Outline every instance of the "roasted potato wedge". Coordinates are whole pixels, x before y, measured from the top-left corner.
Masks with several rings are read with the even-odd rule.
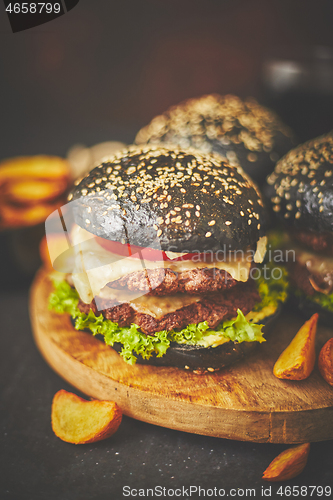
[[[70,181],[70,172],[68,162],[59,157],[45,156],[34,156],[30,157],[20,157],[7,160],[0,163],[0,229],[6,229],[16,227],[22,227],[35,225],[45,221],[46,217],[56,209],[61,203],[61,198],[65,193]]]
[[[305,444],[290,448],[284,451],[275,458],[264,472],[262,479],[268,481],[285,481],[294,478],[302,472],[306,464],[310,448],[310,443],[303,443]]]
[[[100,400],[87,401],[76,395],[61,389],[55,394],[52,404],[52,411],[51,418],[52,428],[57,437],[67,442],[75,444],[82,444],[96,442],[108,438],[117,431],[122,419],[122,412],[118,405],[112,401],[98,401]]]
[[[37,179],[56,180],[69,178],[69,166],[67,161],[59,157],[38,155],[40,156],[18,157],[6,160],[0,163],[0,185],[6,182],[16,181],[20,182],[24,179]]]
[[[273,372],[276,377],[281,379],[298,380],[306,379],[311,373],[314,367],[316,358],[315,351],[315,342],[318,318],[318,314],[316,313],[303,325],[286,349],[282,353],[274,365]]]
[[[38,224],[45,221],[49,214],[56,210],[60,203],[55,204],[49,204],[45,205],[41,204],[33,206],[27,207],[18,207],[12,206],[8,204],[0,204],[0,228],[17,227],[26,226],[30,226]]]
[[[5,192],[5,195],[8,200],[15,203],[26,204],[34,204],[47,202],[56,198],[62,194],[66,190],[67,184],[66,180],[62,179],[49,181],[50,180],[41,180],[33,180],[14,182],[7,184]]]
[[[327,341],[322,348],[319,355],[318,362],[318,367],[321,374],[325,381],[333,387],[333,337]]]

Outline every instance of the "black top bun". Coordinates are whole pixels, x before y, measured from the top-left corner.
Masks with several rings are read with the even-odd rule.
[[[226,157],[231,165],[240,165],[259,185],[273,169],[276,161],[293,147],[294,143],[291,130],[283,124],[274,112],[258,104],[255,99],[249,98],[243,101],[238,97],[231,95],[222,96],[216,95],[208,95],[195,99],[191,99],[172,107],[163,114],[154,118],[149,124],[138,132],[135,143],[140,144],[174,143],[183,148],[191,146],[201,150],[205,153],[214,152]]]
[[[244,249],[248,247],[255,248],[257,242],[266,232],[266,214],[261,196],[255,185],[239,167],[232,167],[218,155],[205,155],[195,150],[184,150],[150,146],[135,146],[117,154],[92,170],[87,176],[78,182],[69,197],[69,201],[74,199],[74,214],[75,222],[93,234],[113,241],[177,252],[232,250]]]
[[[333,131],[325,135],[309,141],[292,150],[276,164],[275,170],[267,179],[268,184],[265,193],[271,201],[273,210],[277,218],[288,228],[296,228],[300,230],[320,232],[333,232]]]

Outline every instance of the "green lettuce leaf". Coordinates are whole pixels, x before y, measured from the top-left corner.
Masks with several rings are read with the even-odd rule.
[[[267,270],[266,274],[267,278],[261,272],[261,276],[256,280],[258,292],[262,300],[254,308],[255,311],[259,311],[268,306],[272,306],[277,308],[280,303],[283,303],[287,300],[289,288],[288,273],[284,266],[278,266],[273,262],[265,263]],[[282,273],[280,279],[274,279],[273,276],[277,274],[273,270],[277,268],[280,269]]]
[[[228,338],[233,341],[241,342],[246,341],[251,342],[255,341],[262,342],[266,340],[262,337],[262,332],[261,330],[263,325],[260,325],[249,323],[239,308],[237,311],[237,318],[223,322],[221,333],[223,333],[223,336]]]
[[[62,280],[53,280],[53,283],[55,290],[49,297],[49,309],[54,311],[60,314],[63,313],[69,313],[72,318],[76,318],[81,313],[78,308],[79,296],[76,290],[70,287],[70,286],[66,281]]]
[[[284,275],[281,280],[278,280],[273,283],[268,283],[269,293],[265,287],[265,283],[259,284],[259,289],[261,286],[261,292],[259,292],[263,300],[266,296],[269,301],[269,294],[275,295],[275,299],[285,301],[283,300],[284,295],[287,296],[288,290],[287,272],[284,269]],[[333,293],[328,295],[316,291],[313,295],[307,295],[302,291],[298,289],[292,289],[293,294],[304,299],[306,299],[319,305],[324,309],[333,312]],[[270,245],[272,249],[281,249],[291,246],[290,236],[284,231],[280,230],[274,230],[269,232],[268,239]],[[274,294],[274,286],[277,293],[278,294]],[[278,289],[280,287],[280,294]],[[257,305],[261,307],[261,304]]]
[[[49,308],[58,313],[69,313],[75,321],[75,328],[79,330],[89,329],[95,335],[99,334],[103,336],[106,344],[111,346],[115,343],[119,343],[123,346],[120,354],[127,363],[132,364],[136,363],[136,355],[140,355],[145,359],[149,359],[155,352],[157,357],[163,356],[172,342],[195,345],[205,336],[213,334],[219,334],[235,342],[254,341],[263,342],[262,325],[253,324],[246,319],[241,310],[237,310],[237,318],[223,322],[214,329],[210,329],[207,322],[202,322],[198,324],[191,324],[180,331],[161,331],[152,336],[143,334],[137,325],[133,324],[129,327],[119,327],[117,323],[107,320],[101,315],[96,316],[91,309],[88,314],[83,313],[78,309],[79,295],[66,281],[54,281],[54,292],[50,295]],[[285,273],[280,280],[258,280],[258,288],[262,301],[256,306],[259,311],[267,305],[271,305],[285,300],[286,292]]]

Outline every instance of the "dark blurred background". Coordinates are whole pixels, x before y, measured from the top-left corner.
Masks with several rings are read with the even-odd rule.
[[[156,114],[184,99],[212,92],[237,94],[244,97],[252,95],[278,111],[287,123],[295,129],[300,141],[330,130],[333,122],[333,0],[208,0],[202,1],[186,0],[102,1],[80,0],[77,6],[65,15],[49,23],[13,35],[2,4],[0,8],[0,111],[1,129],[0,158],[21,154],[43,153],[64,155],[75,142],[88,145],[107,140],[133,141],[136,132]]]
[[[253,96],[261,103],[273,108],[295,132],[297,141],[302,142],[333,129],[333,0],[204,0],[124,0],[117,2],[110,0],[80,0],[77,6],[62,16],[46,24],[13,34],[2,1],[0,7],[0,160],[14,156],[44,154],[65,156],[74,145],[92,146],[105,141],[133,142],[137,132],[157,114],[185,99],[215,92],[220,94],[233,93],[242,97]],[[38,244],[45,230],[43,221],[38,228],[0,231],[0,287],[22,286],[24,275],[28,284],[39,265]]]

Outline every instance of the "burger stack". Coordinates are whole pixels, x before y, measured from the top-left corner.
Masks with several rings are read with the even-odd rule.
[[[137,146],[125,150],[100,164],[76,185],[69,197],[75,223],[71,231],[71,240],[76,256],[76,269],[50,300],[58,309],[72,297],[76,308],[73,314],[77,328],[90,328],[93,332],[102,334],[106,342],[120,351],[126,361],[180,366],[184,368],[212,371],[236,360],[264,340],[262,326],[268,318],[276,313],[277,303],[271,304],[259,292],[258,283],[252,276],[253,267],[262,262],[266,247],[265,233],[267,224],[263,200],[255,185],[239,167],[232,167],[218,155],[204,155],[196,150],[147,146]]]

